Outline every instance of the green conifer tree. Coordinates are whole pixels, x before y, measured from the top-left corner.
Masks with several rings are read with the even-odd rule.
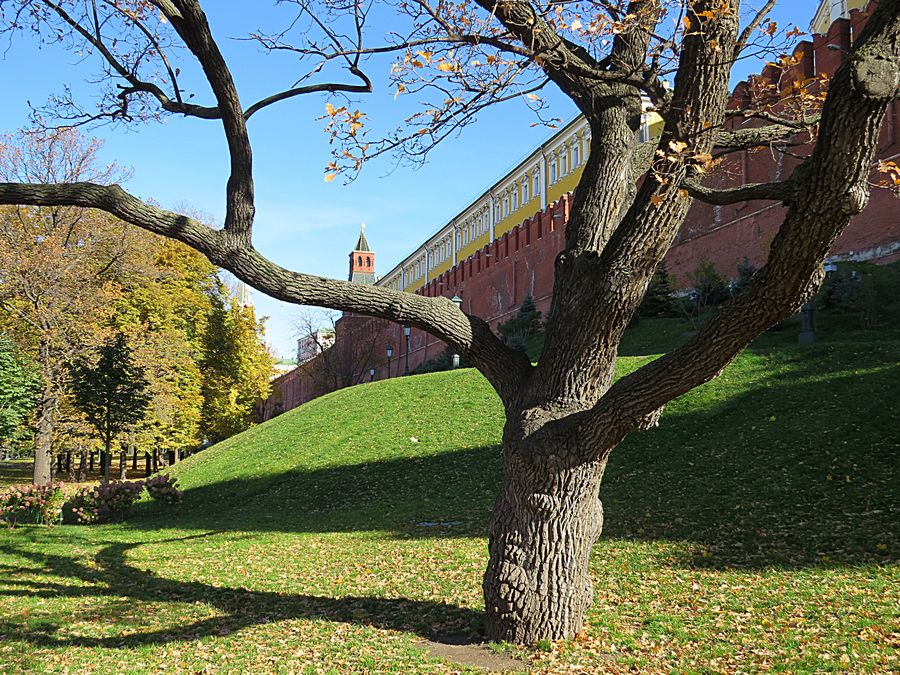
[[[134,363],[131,350],[126,341],[124,334],[119,333],[99,348],[99,359],[94,367],[81,361],[72,368],[72,386],[76,405],[85,415],[92,426],[98,431],[104,443],[103,476],[104,482],[109,480],[110,459],[113,440],[118,435],[142,419],[149,403],[149,397],[146,391],[149,385],[142,368]]]
[[[40,385],[40,378],[35,369],[31,368],[19,357],[10,340],[0,334],[0,445],[8,443],[15,438],[28,414],[35,404]]]

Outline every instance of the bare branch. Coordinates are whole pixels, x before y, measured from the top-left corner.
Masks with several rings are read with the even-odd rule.
[[[372,83],[365,73],[355,66],[351,66],[350,71],[362,80],[363,84],[359,85],[335,83],[322,83],[297,87],[274,94],[264,98],[247,108],[243,115],[245,121],[249,119],[254,113],[266,107],[278,102],[301,95],[318,92],[368,93],[372,92]]]
[[[694,198],[713,205],[724,205],[753,200],[765,200],[785,202],[793,196],[793,185],[791,181],[745,184],[734,188],[716,189],[703,186],[693,180],[686,180],[680,185]]]
[[[776,0],[768,0],[766,4],[762,7],[743,30],[734,47],[734,58],[737,58],[749,42],[753,33],[760,25],[776,4]]]

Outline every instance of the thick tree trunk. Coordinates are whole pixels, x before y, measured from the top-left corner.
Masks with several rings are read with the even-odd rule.
[[[564,458],[571,455],[567,448],[543,449],[539,460],[531,464],[528,453],[507,447],[504,488],[494,507],[490,530],[490,561],[483,581],[487,636],[489,640],[531,644],[541,640],[573,639],[582,627],[585,612],[591,605],[593,591],[588,569],[590,551],[602,531],[603,511],[598,493],[606,460],[569,467],[564,465]]]
[[[127,459],[125,450],[119,453],[119,472],[118,476],[119,480],[124,480],[126,477],[126,471],[127,467],[126,463]]]
[[[138,454],[136,449],[132,447],[132,471],[135,472],[138,470]]]
[[[145,453],[145,475],[149,477],[152,473],[151,466],[151,457],[150,453]]]

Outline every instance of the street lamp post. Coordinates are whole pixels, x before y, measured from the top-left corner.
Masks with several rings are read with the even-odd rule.
[[[459,354],[455,353],[452,356],[452,368],[455,369],[459,367],[460,363],[460,358]],[[455,296],[450,300],[456,305],[457,309],[461,309],[462,299],[459,295],[453,295]]]
[[[404,375],[409,375],[409,360],[410,342],[411,326],[403,326],[403,330],[405,337],[405,368]]]
[[[393,354],[393,348],[390,344],[386,347],[387,363],[387,376],[389,380],[391,376],[391,361]]]
[[[376,369],[372,366],[369,371],[370,375],[370,382],[374,381],[375,377]]]
[[[801,324],[801,331],[798,340],[800,344],[810,344],[816,340],[814,305],[810,302],[806,302],[802,307],[800,314]]]

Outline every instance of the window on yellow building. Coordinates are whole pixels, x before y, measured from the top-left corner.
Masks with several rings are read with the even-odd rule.
[[[581,142],[580,138],[576,138],[573,147],[573,167],[579,166],[580,162],[580,148]]]
[[[557,177],[557,164],[555,158],[550,164],[550,175],[549,180],[550,184],[555,184]]]
[[[541,191],[540,178],[540,170],[536,167],[534,170],[533,180],[534,188],[533,192],[535,196],[539,195]]]

